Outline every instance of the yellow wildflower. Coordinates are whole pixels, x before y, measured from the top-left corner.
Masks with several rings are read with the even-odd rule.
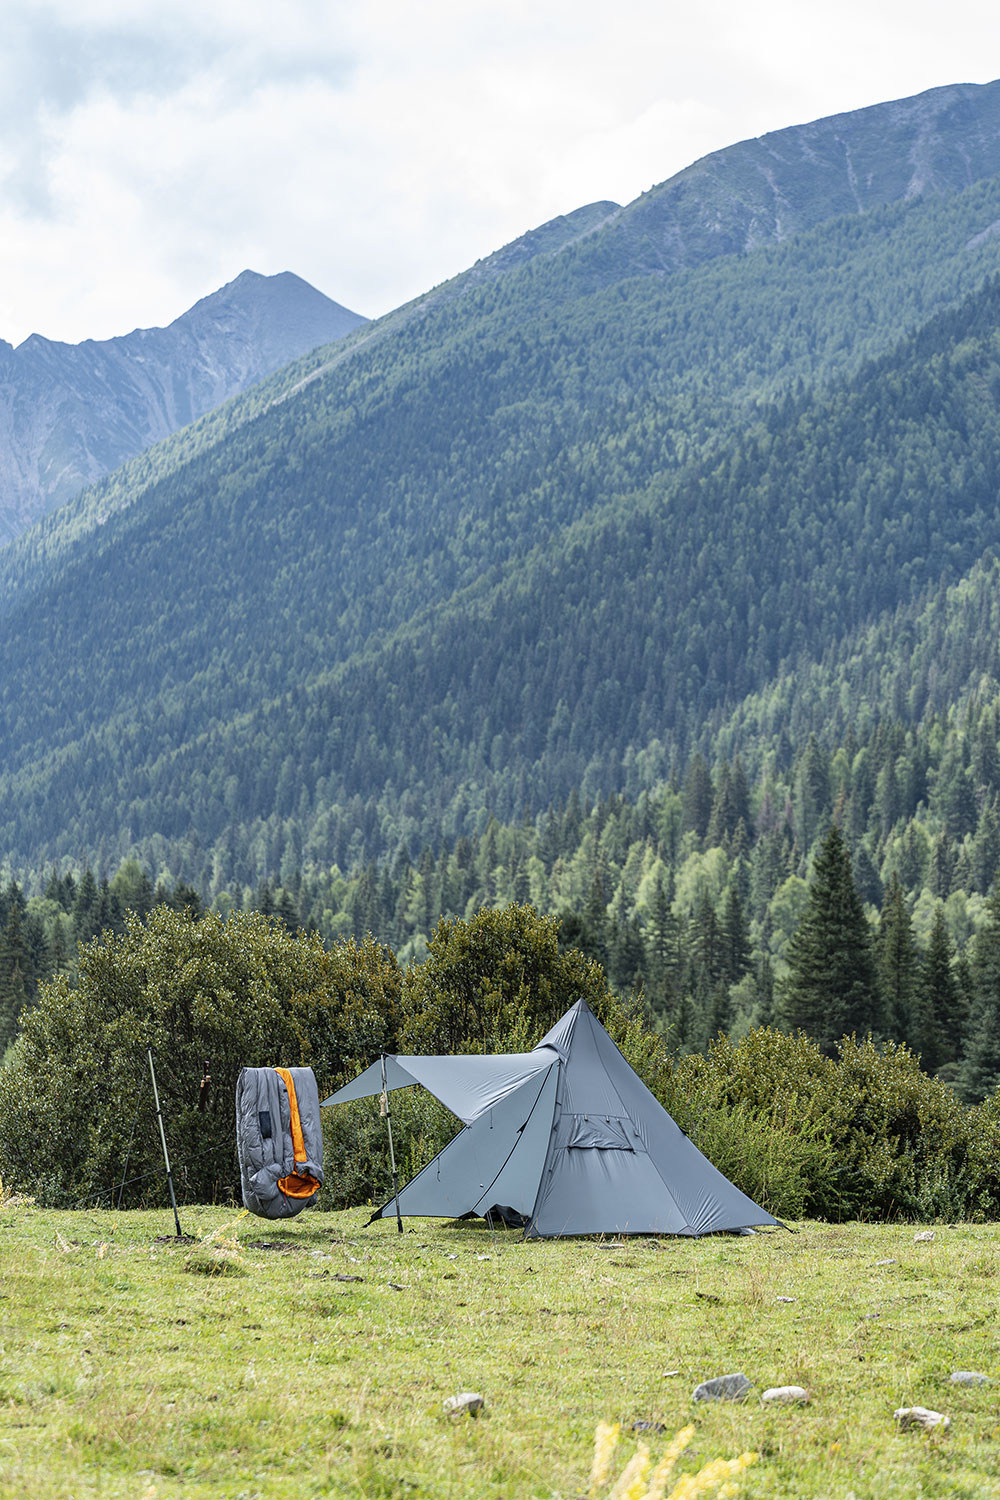
[[[618,1441],[621,1424],[600,1422],[597,1427],[595,1433],[594,1453],[589,1482],[588,1495],[594,1499],[607,1479],[614,1450]]]
[[[757,1453],[747,1452],[732,1460],[720,1459],[713,1460],[694,1475],[681,1476],[670,1495],[669,1500],[694,1500],[725,1488],[728,1500],[738,1491],[738,1486],[734,1483],[746,1468],[757,1460]]]
[[[608,1500],[643,1500],[646,1484],[646,1478],[651,1467],[651,1463],[648,1446],[640,1445],[636,1453],[627,1465],[609,1495]]]
[[[694,1425],[688,1425],[677,1432],[669,1444],[651,1476],[648,1489],[643,1500],[663,1500],[667,1483],[679,1458],[694,1436],[695,1430]]]

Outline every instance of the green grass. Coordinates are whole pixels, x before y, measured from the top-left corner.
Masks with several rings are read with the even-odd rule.
[[[532,1242],[474,1225],[411,1220],[402,1238],[390,1221],[363,1229],[366,1213],[312,1213],[278,1226],[218,1208],[183,1209],[183,1228],[230,1250],[213,1264],[212,1248],[156,1243],[173,1228],[169,1213],[60,1213],[7,1205],[0,1213],[0,1498],[48,1500],[296,1497],[576,1497],[586,1488],[597,1421],[623,1423],[619,1467],[635,1448],[632,1422],[662,1422],[666,1433],[651,1440],[654,1459],[676,1429],[693,1419],[698,1429],[681,1469],[753,1448],[762,1455],[741,1493],[776,1500],[1000,1496],[999,1232],[991,1226],[936,1227],[933,1243],[914,1244],[915,1226],[807,1225],[799,1232],[700,1240]],[[691,1390],[704,1377],[743,1370],[757,1388],[746,1404],[693,1405]],[[896,1432],[892,1410],[913,1403],[946,1411],[953,1425],[944,1436]],[[760,1391],[787,1382],[811,1389],[810,1406],[778,1409],[761,1406]],[[480,1419],[445,1417],[443,1400],[462,1389],[482,1392],[487,1404]],[[983,1371],[995,1382],[977,1389],[952,1387],[947,1378],[957,1368]]]

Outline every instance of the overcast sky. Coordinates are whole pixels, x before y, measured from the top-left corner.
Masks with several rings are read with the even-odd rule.
[[[0,336],[16,344],[34,331],[72,342],[167,322],[244,269],[297,272],[332,297],[369,317],[388,311],[544,220],[600,198],[626,202],[707,152],[769,130],[955,82],[984,82],[1000,74],[997,9],[983,0],[846,0],[810,5],[798,0],[430,0],[2,0],[0,40]]]

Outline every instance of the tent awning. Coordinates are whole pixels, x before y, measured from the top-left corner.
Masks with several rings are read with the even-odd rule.
[[[385,1055],[386,1083],[390,1090],[421,1084],[467,1125],[529,1080],[558,1061],[558,1053],[541,1045],[531,1052],[499,1055],[462,1054],[454,1056]],[[382,1090],[382,1060],[369,1067],[350,1083],[321,1102],[323,1107],[380,1094]]]

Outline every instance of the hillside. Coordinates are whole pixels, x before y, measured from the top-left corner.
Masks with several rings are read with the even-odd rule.
[[[122,463],[314,347],[340,337],[365,321],[288,272],[266,278],[246,270],[235,280],[198,303],[165,328],[140,329],[119,338],[68,345],[33,335],[16,348],[0,340],[0,545]]]
[[[0,557],[3,757],[0,850],[15,869],[92,849],[111,863],[133,852],[188,879],[257,880],[294,861],[355,860],[450,837],[568,796],[655,785],[674,761],[739,719],[740,704],[873,631],[962,578],[995,542],[1000,243],[1000,85],[960,86],[787,131],[716,154],[621,211],[602,203],[544,228],[395,314],[294,365],[124,469]],[[749,750],[761,713],[750,708],[726,747]],[[736,232],[702,235],[723,203]]]

